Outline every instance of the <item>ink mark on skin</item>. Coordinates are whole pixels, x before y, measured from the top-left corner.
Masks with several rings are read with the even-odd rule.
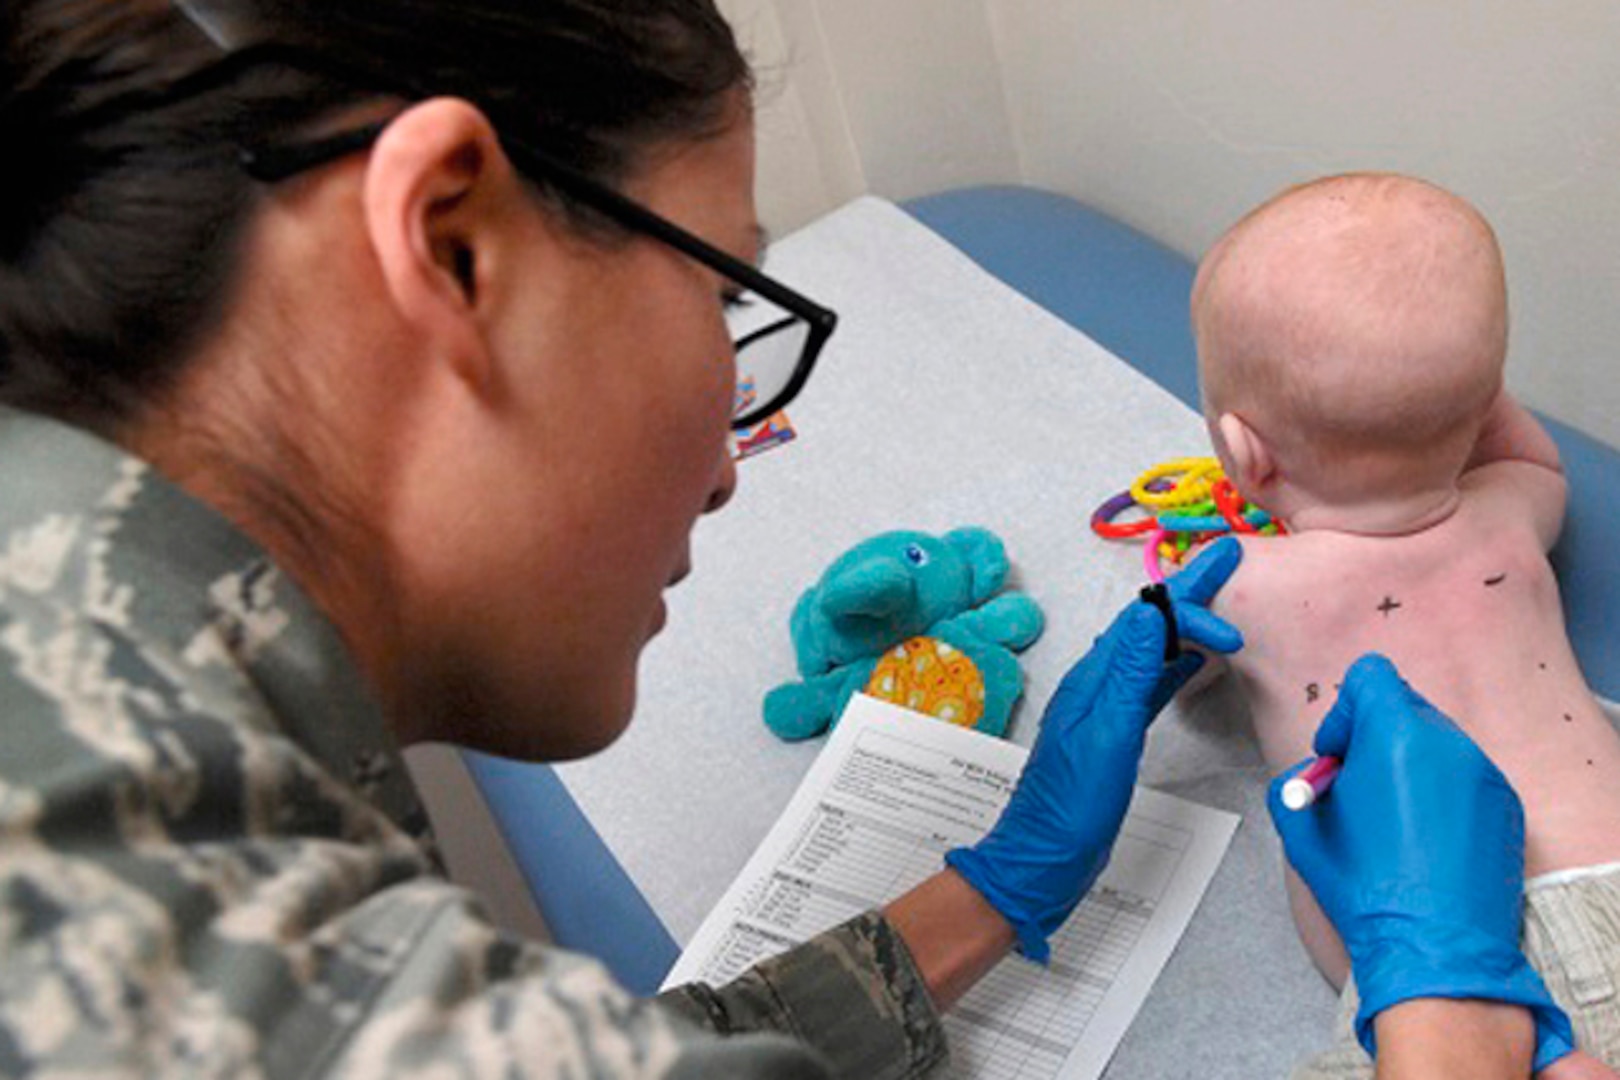
[[[1319,700],[1320,696],[1320,686],[1316,683],[1312,683],[1307,685],[1306,689],[1307,703],[1313,703]]]
[[[1403,605],[1392,598],[1387,595],[1377,609],[1387,618],[1393,611],[1402,607]]]
[[[1506,580],[1507,574],[1503,573],[1485,580],[1483,584],[1487,587],[1494,587],[1501,584]]]

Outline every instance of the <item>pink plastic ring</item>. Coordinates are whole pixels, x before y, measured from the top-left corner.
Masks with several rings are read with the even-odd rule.
[[[1154,584],[1164,584],[1165,578],[1160,564],[1159,549],[1161,544],[1167,541],[1168,533],[1163,528],[1159,528],[1148,535],[1144,555],[1144,565],[1148,577]]]

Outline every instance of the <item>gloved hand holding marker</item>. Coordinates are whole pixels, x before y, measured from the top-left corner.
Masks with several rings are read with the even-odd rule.
[[[1212,544],[1182,572],[1129,604],[1064,678],[1044,710],[1039,733],[1016,788],[995,827],[975,845],[953,849],[945,860],[1013,926],[1021,953],[1038,962],[1049,957],[1048,937],[1062,925],[1105,867],[1130,802],[1149,725],[1168,701],[1206,663],[1204,655],[1178,646],[1181,639],[1214,653],[1230,653],[1242,647],[1242,635],[1208,607],[1243,558],[1241,546],[1230,537]]]
[[[1314,804],[1326,795],[1342,766],[1341,758],[1331,755],[1323,755],[1314,759],[1298,774],[1284,781],[1279,795],[1285,809],[1296,811],[1304,809]]]
[[[1389,659],[1369,654],[1352,665],[1313,742],[1319,757],[1300,763],[1271,782],[1268,806],[1290,863],[1306,883],[1345,944],[1361,998],[1354,1031],[1365,1050],[1376,1055],[1374,1020],[1381,1011],[1414,998],[1475,999],[1528,1008],[1536,1025],[1535,1071],[1568,1055],[1574,1047],[1572,1026],[1520,949],[1524,877],[1524,821],[1522,804],[1506,778],[1461,729],[1405,683]],[[1318,770],[1306,806],[1291,806],[1286,791],[1311,770]]]

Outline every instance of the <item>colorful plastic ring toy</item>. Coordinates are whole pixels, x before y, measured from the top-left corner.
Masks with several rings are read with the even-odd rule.
[[[1205,500],[1209,497],[1210,482],[1206,477],[1219,470],[1219,461],[1213,457],[1179,459],[1154,466],[1142,474],[1131,487],[1130,495],[1143,506],[1163,509]],[[1167,491],[1153,491],[1153,481],[1175,477],[1173,487]]]
[[[1136,506],[1136,501],[1130,492],[1123,492],[1106,501],[1095,510],[1091,518],[1091,528],[1097,535],[1111,539],[1120,539],[1143,535],[1157,527],[1155,522],[1150,516],[1139,521],[1117,524],[1112,520],[1121,513]]]
[[[1168,535],[1164,529],[1157,528],[1149,536],[1144,549],[1144,565],[1147,575],[1151,581],[1157,584],[1164,584],[1165,578],[1160,562],[1160,547],[1166,540]]]

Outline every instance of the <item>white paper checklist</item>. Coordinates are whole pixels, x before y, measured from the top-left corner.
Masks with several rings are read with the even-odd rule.
[[[857,695],[777,823],[682,954],[665,985],[696,981],[720,985],[756,963],[897,896],[940,869],[945,851],[980,837],[996,821],[1028,754],[1023,748]],[[954,1065],[949,1075],[1007,1080],[1086,1080],[1100,1076],[1190,919],[1237,826],[1238,817],[1139,787],[1107,869],[1066,925],[1053,937],[1051,963],[1045,969],[1015,955],[994,968],[944,1019]]]

